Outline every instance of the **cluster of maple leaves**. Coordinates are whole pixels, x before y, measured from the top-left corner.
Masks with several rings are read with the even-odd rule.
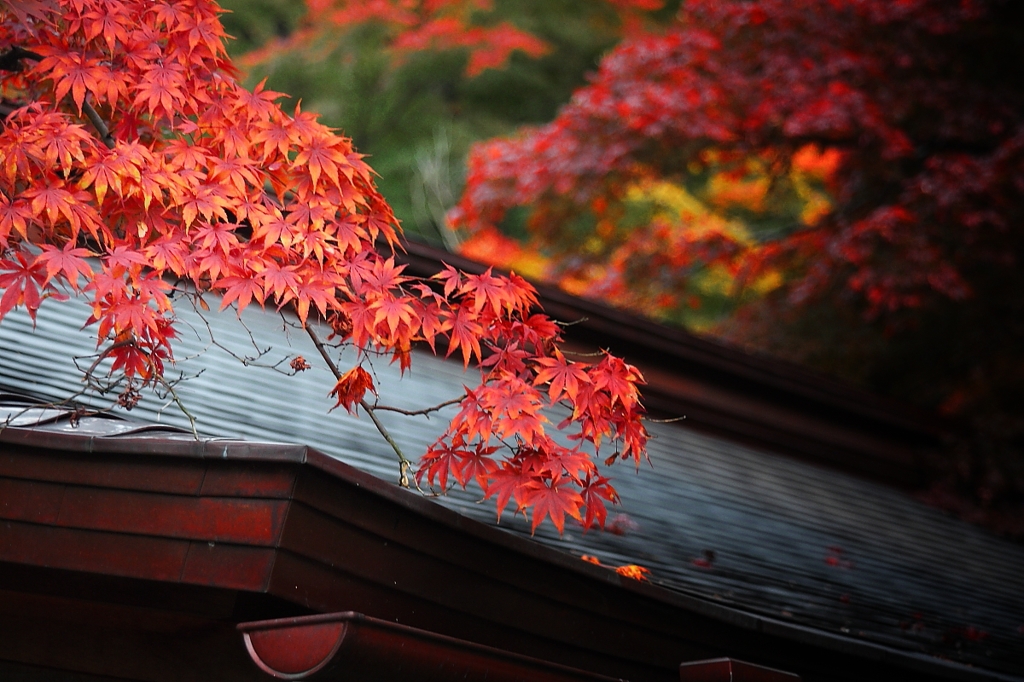
[[[355,26],[367,24],[386,26],[391,37],[388,45],[398,58],[414,52],[437,49],[442,50],[465,49],[470,56],[465,70],[469,76],[477,75],[487,69],[501,67],[516,50],[531,56],[540,56],[548,48],[539,38],[506,22],[484,25],[473,22],[474,16],[491,8],[491,0],[466,0],[455,2],[447,0],[314,0],[306,3],[307,10],[299,29],[246,55],[245,62],[251,64],[263,62],[278,54],[302,49],[317,42],[328,27],[347,31]]]
[[[473,78],[488,69],[502,68],[516,51],[533,58],[546,54],[551,46],[535,34],[508,21],[494,21],[492,14],[495,0],[308,0],[301,25],[297,30],[245,55],[243,59],[245,64],[259,64],[281,54],[303,50],[322,41],[330,30],[345,32],[359,26],[371,25],[385,29],[388,37],[386,44],[398,61],[416,52],[458,50],[467,53],[466,75]],[[643,25],[645,13],[662,7],[664,0],[607,0],[626,33],[637,31]]]
[[[522,269],[523,265],[567,288],[820,368],[968,422],[973,431],[937,469],[934,502],[1019,536],[1024,483],[1020,475],[1024,429],[1024,313],[1020,303],[1024,242],[1024,69],[1019,34],[1024,8],[1011,0],[687,0],[673,21],[625,37],[550,124],[478,144],[469,159],[466,191],[449,219],[472,236],[466,244],[475,259]],[[637,192],[647,204],[667,185],[703,208],[682,205],[636,219]],[[529,235],[518,255],[504,235]],[[718,276],[718,299],[708,295],[710,274]]]
[[[226,56],[217,5],[207,0],[23,0],[0,5],[0,319],[21,305],[34,317],[42,301],[72,292],[90,297],[100,356],[128,392],[161,381],[175,339],[174,306],[212,292],[239,311],[252,304],[294,311],[301,323],[327,319],[338,339],[367,353],[389,353],[404,371],[417,344],[479,366],[481,383],[467,392],[446,432],[425,454],[416,478],[441,488],[476,481],[502,511],[511,499],[518,509],[532,508],[533,528],[548,517],[561,532],[566,516],[602,525],[615,492],[592,459],[601,444],[614,443],[616,458],[642,459],[646,437],[637,390],[643,379],[635,369],[609,354],[590,364],[567,359],[558,349],[559,327],[536,310],[533,287],[517,276],[468,275],[449,268],[428,281],[406,277],[391,255],[400,234],[390,208],[374,187],[371,169],[343,138],[297,107],[291,115],[280,109],[277,92],[241,87]],[[359,364],[339,377],[332,393],[346,409],[370,408],[364,397],[380,390]],[[569,415],[556,427],[568,433],[572,448],[555,442],[544,411],[558,405]],[[417,3],[443,15],[444,3]]]
[[[1009,255],[997,253],[1013,224],[1024,131],[1021,124],[1019,95],[997,79],[964,80],[965,59],[976,58],[965,45],[998,44],[998,18],[1004,2],[759,0],[752,1],[694,0],[684,3],[675,21],[660,30],[629,36],[603,60],[595,76],[550,123],[508,138],[480,142],[470,156],[466,191],[450,217],[455,226],[476,234],[501,227],[515,207],[526,209],[533,244],[557,253],[567,269],[588,256],[560,252],[582,216],[590,215],[600,228],[602,213],[593,209],[596,200],[620,207],[630,187],[665,179],[690,187],[709,177],[741,171],[752,158],[769,169],[775,192],[755,213],[776,212],[796,156],[809,150],[837,155],[824,181],[834,207],[807,221],[795,220],[747,244],[720,229],[692,230],[693,219],[605,232],[606,247],[594,251],[603,264],[588,286],[609,296],[629,285],[629,266],[671,283],[662,291],[680,290],[694,264],[720,263],[743,274],[773,269],[783,272],[790,303],[797,306],[838,286],[871,318],[971,295],[971,271],[980,267],[1005,268]],[[642,299],[649,313],[655,301]]]

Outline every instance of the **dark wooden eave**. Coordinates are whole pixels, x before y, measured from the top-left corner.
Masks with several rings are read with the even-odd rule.
[[[41,650],[32,638],[66,613],[108,613],[102,626],[111,629],[130,616],[136,630],[118,636],[165,638],[192,628],[211,633],[210,647],[224,646],[227,631],[241,618],[238,604],[247,604],[245,619],[349,611],[583,670],[638,681],[677,680],[679,662],[729,656],[800,674],[806,680],[1018,679],[760,617],[631,579],[470,519],[305,447],[217,440],[196,441],[184,434],[146,432],[106,435],[101,419],[89,417],[75,428],[66,422],[31,428],[9,428],[0,432],[0,567],[6,599],[0,600],[0,659],[67,668],[96,640],[95,628],[71,628]],[[117,658],[105,657],[84,672],[141,679],[182,679],[186,659],[155,671],[119,670]],[[95,604],[88,597],[90,586],[106,585],[106,595],[116,592],[110,581],[140,585],[132,602]],[[251,672],[224,666],[218,679],[254,679]],[[160,586],[178,591],[181,606],[165,603]],[[79,581],[74,595],[61,590],[68,581]],[[223,601],[223,610],[203,611]]]
[[[536,285],[542,306],[552,318],[571,324],[563,330],[568,343],[582,349],[608,349],[642,370],[648,383],[643,390],[644,404],[656,415],[668,417],[685,416],[688,424],[773,449],[783,454],[804,458],[889,484],[910,488],[920,483],[919,455],[939,444],[944,427],[936,418],[784,361],[748,353],[593,301],[572,296],[550,286]],[[482,273],[486,266],[417,242],[405,242],[396,259],[406,264],[408,273],[426,277],[437,273],[444,262],[468,272]]]

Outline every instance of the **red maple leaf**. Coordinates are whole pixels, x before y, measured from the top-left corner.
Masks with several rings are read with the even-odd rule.
[[[513,307],[514,299],[510,298],[506,290],[507,280],[491,276],[492,271],[489,267],[486,272],[479,275],[467,275],[461,287],[462,293],[473,298],[473,312],[480,313],[485,305],[489,304],[496,317],[500,315],[504,307]]]
[[[18,305],[24,305],[32,320],[35,321],[36,313],[42,301],[41,290],[46,288],[47,276],[44,266],[45,262],[30,258],[21,252],[15,252],[15,260],[0,259],[0,290],[5,291],[0,299],[0,319]]]
[[[237,306],[238,315],[255,299],[262,304],[265,297],[263,286],[260,279],[251,274],[235,275],[222,278],[216,282],[216,286],[225,290],[221,303],[222,310],[234,302]]]
[[[86,248],[75,248],[73,242],[69,242],[62,248],[47,244],[42,246],[42,251],[36,259],[36,263],[46,263],[47,283],[57,277],[69,284],[73,289],[78,290],[80,279],[89,279],[94,271],[86,259],[94,254]]]
[[[564,531],[564,521],[566,514],[581,522],[580,508],[583,504],[583,500],[580,494],[569,481],[555,475],[547,482],[534,481],[526,487],[522,495],[523,503],[532,507],[532,514],[531,531],[535,531],[538,525],[543,521],[545,517],[549,517],[561,535]]]
[[[478,361],[482,359],[482,354],[480,338],[484,330],[477,315],[469,306],[461,305],[456,308],[454,316],[450,318],[451,329],[449,333],[449,344],[446,357],[451,355],[456,350],[461,348],[464,360],[464,364],[467,368],[472,355],[476,357]]]
[[[591,528],[595,522],[603,529],[607,516],[607,508],[605,502],[618,503],[618,495],[606,477],[596,476],[592,480],[588,477],[583,486],[581,496],[585,510],[583,525],[585,529]]]
[[[527,505],[525,494],[528,485],[535,480],[533,474],[525,470],[521,464],[506,462],[501,463],[499,468],[491,474],[484,489],[484,499],[495,497],[497,516],[499,520],[509,501],[513,499],[516,503],[516,513]]]
[[[536,359],[536,364],[542,368],[537,374],[534,380],[535,385],[549,384],[549,399],[554,403],[566,397],[571,401],[575,402],[579,393],[580,383],[590,383],[591,377],[580,364],[566,360],[562,353],[556,349],[553,356]]]

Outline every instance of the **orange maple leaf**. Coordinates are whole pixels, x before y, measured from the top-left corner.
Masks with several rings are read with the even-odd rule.
[[[619,575],[639,581],[646,581],[650,570],[645,567],[633,564],[627,564],[629,565],[618,566],[615,570]]]
[[[343,406],[350,413],[354,412],[353,407],[363,400],[365,394],[368,390],[376,395],[376,391],[370,374],[360,366],[356,366],[345,373],[340,377],[329,395],[336,398],[337,402],[331,409]]]
[[[650,573],[649,568],[634,564],[628,564],[614,568],[615,572],[621,576],[640,581],[648,581],[647,577]],[[613,568],[611,567],[601,562],[598,557],[591,555],[583,555],[579,558],[585,562],[606,568]]]

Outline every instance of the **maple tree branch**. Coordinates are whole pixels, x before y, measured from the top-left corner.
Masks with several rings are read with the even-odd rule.
[[[399,459],[400,473],[399,483],[401,487],[410,488],[408,473],[412,463],[404,457],[403,453],[386,428],[379,420],[375,413],[374,409],[362,398],[359,402],[360,406],[364,409],[384,439],[392,448]]]
[[[94,375],[94,373],[100,363],[110,355],[114,351],[120,348],[136,345],[136,339],[130,339],[128,340],[115,342],[98,353],[96,358],[84,373],[87,378],[91,379]]]
[[[21,70],[21,59],[29,59],[35,61],[41,61],[43,56],[16,45],[11,47],[8,51],[0,55],[0,70],[12,72],[16,72]]]
[[[21,60],[26,59],[37,62],[43,59],[41,55],[14,45],[8,52],[0,56],[0,70],[15,71],[20,70]],[[107,125],[88,101],[83,101],[82,110],[98,133],[101,140],[109,149],[113,149],[115,145],[114,139]],[[5,111],[6,107],[0,111],[5,118],[14,110]]]
[[[405,457],[401,449],[376,415],[373,408],[362,398],[358,403],[368,415],[375,426],[385,440],[393,449],[399,460],[400,472],[399,484],[406,488],[410,487],[408,471],[412,463]],[[330,356],[324,344],[309,323],[305,327],[307,334],[335,377],[340,380],[343,375]]]
[[[341,372],[330,356],[324,344],[316,333],[308,323],[305,327],[307,334],[335,377],[340,380],[342,374]]]
[[[83,101],[82,109],[91,123],[98,133],[101,140],[108,149],[113,149],[115,145],[115,141],[107,125],[88,101]]]
[[[608,354],[607,350],[602,350],[590,352],[576,351],[566,349],[562,351],[564,355],[580,358],[602,357]]]
[[[407,416],[428,416],[432,413],[449,406],[461,403],[466,398],[466,393],[458,397],[421,410],[408,410],[386,405],[374,405],[373,409],[393,412]]]
[[[685,420],[688,417],[685,415],[676,417],[661,419],[650,418],[648,417],[643,417],[643,420],[652,423],[657,423],[662,424],[673,423]]]

